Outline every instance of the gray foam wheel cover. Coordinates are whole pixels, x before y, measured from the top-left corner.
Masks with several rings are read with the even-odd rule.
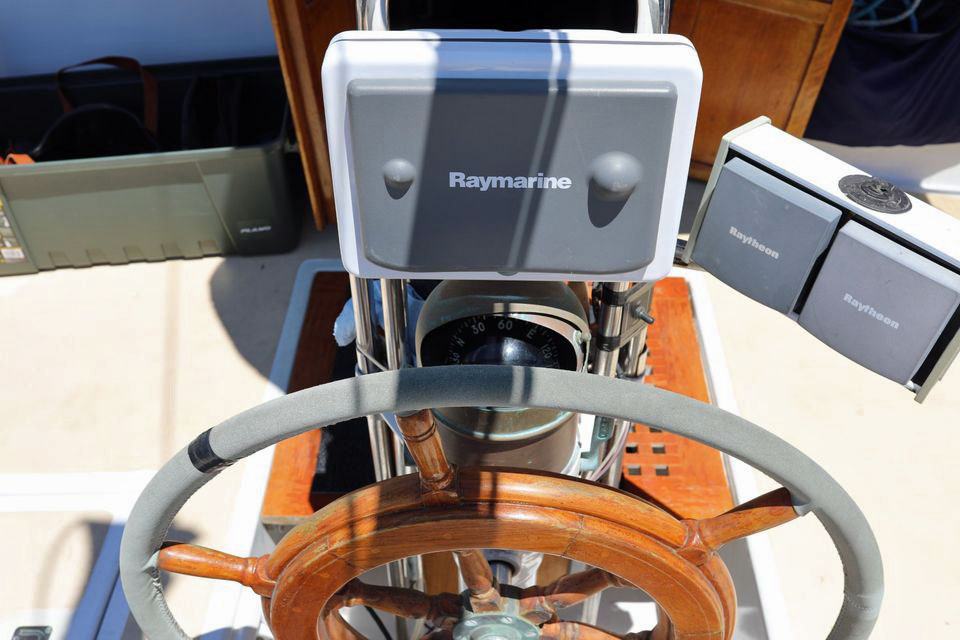
[[[409,369],[372,374],[311,388],[259,405],[223,422],[210,431],[208,443],[217,457],[235,461],[277,442],[307,430],[374,413],[417,410],[430,407],[479,406],[519,406],[561,409],[640,422],[700,441],[751,464],[789,489],[798,513],[814,512],[833,540],[842,561],[845,577],[843,605],[827,640],[856,640],[868,638],[878,615],[883,589],[883,571],[878,545],[866,519],[848,494],[820,467],[797,449],[765,430],[729,412],[674,393],[626,381],[551,369],[479,365]],[[120,554],[121,580],[130,609],[145,634],[152,640],[181,640],[188,637],[176,622],[165,603],[156,566],[156,554],[176,513],[191,495],[217,473],[202,473],[193,466],[186,447],[158,471],[134,506],[124,532]]]

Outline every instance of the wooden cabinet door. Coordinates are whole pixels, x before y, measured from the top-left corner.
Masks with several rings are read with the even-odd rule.
[[[349,0],[269,0],[277,44],[309,192],[315,222],[319,229],[326,223],[335,223],[336,219],[324,122],[320,72],[324,54],[332,37],[340,32],[356,28],[356,2]]]
[[[670,31],[688,37],[697,49],[703,69],[703,88],[690,175],[703,179],[708,175],[723,134],[760,115],[770,116],[774,125],[798,136],[803,134],[850,9],[851,0],[822,1],[818,0],[676,0]]]

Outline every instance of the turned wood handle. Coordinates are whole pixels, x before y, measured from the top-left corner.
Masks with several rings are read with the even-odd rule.
[[[435,626],[441,626],[451,620],[459,620],[461,613],[461,599],[459,594],[443,593],[431,596],[419,591],[407,588],[373,585],[365,583],[355,578],[329,599],[325,605],[322,615],[325,619],[342,607],[367,606],[401,617],[426,619]]]
[[[728,542],[776,527],[799,517],[793,505],[790,492],[784,487],[758,497],[716,517],[699,521],[699,534],[704,545],[710,549],[718,549]]]
[[[275,582],[266,577],[265,568],[267,556],[242,558],[204,547],[181,543],[168,543],[158,552],[158,568],[173,573],[237,582],[249,587],[260,595],[269,597],[272,593]]]
[[[470,600],[474,611],[481,612],[499,611],[502,607],[501,598],[490,566],[482,551],[477,549],[455,551],[461,576],[470,593]]]
[[[591,596],[608,588],[629,586],[629,584],[616,576],[601,569],[595,568],[561,577],[549,585],[528,587],[521,591],[519,608],[523,615],[529,615],[539,618],[542,623],[553,619],[559,609],[573,606],[582,602]]]
[[[445,489],[450,486],[453,480],[453,471],[444,453],[440,437],[437,431],[433,413],[429,410],[422,410],[413,414],[405,416],[397,416],[397,422],[406,444],[418,468],[425,488],[430,491],[437,491]]]

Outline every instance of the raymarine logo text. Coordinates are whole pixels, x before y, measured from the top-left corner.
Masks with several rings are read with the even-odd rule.
[[[736,227],[731,226],[729,230],[730,235],[734,236],[744,244],[752,247],[774,259],[779,259],[779,252],[776,251],[766,246],[758,241],[752,236],[748,236],[741,232]]]
[[[875,319],[896,330],[900,327],[898,322],[882,314],[869,304],[863,303],[856,299],[849,293],[844,293],[843,300],[855,308],[860,312],[864,313]]]
[[[572,180],[568,177],[544,176],[543,172],[533,176],[480,176],[468,175],[462,172],[449,172],[449,188],[455,188],[478,189],[485,192],[491,189],[558,189],[565,190],[571,188]]]

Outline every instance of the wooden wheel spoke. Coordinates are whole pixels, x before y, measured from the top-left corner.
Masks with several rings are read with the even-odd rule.
[[[692,536],[688,536],[686,547],[700,547],[708,551],[716,550],[731,541],[776,527],[799,517],[794,507],[789,490],[781,488],[758,497],[715,517],[696,521],[685,521]]]
[[[614,634],[601,628],[580,622],[565,621],[546,624],[541,627],[541,638],[545,640],[648,640],[650,632],[646,631],[621,635]]]
[[[501,597],[494,579],[491,568],[482,551],[478,549],[473,549],[455,552],[461,575],[470,593],[470,598],[474,611],[501,611]]]
[[[276,583],[266,575],[266,562],[270,556],[243,558],[200,546],[182,543],[166,543],[158,554],[158,568],[169,572],[213,579],[233,581],[249,587],[259,595],[270,597]]]
[[[407,447],[418,469],[421,480],[424,500],[428,502],[441,502],[455,498],[455,494],[449,490],[454,480],[454,471],[446,458],[436,426],[433,414],[430,410],[422,410],[414,414],[397,416],[397,423]]]
[[[596,568],[561,577],[549,585],[529,587],[521,592],[520,614],[532,618],[536,618],[536,622],[545,622],[554,618],[558,609],[573,606],[582,602],[591,596],[613,586],[628,586],[628,584],[609,572]]]
[[[325,607],[323,615],[325,619],[343,607],[366,606],[386,612],[399,617],[416,618],[425,618],[437,627],[448,626],[460,617],[460,599],[457,594],[443,593],[431,596],[417,590],[404,588],[373,585],[365,583],[358,579],[353,579],[339,591],[331,597]]]
[[[351,626],[342,616],[337,609],[329,612],[322,616],[321,622],[318,626],[319,637],[325,640],[367,640],[367,638]]]

